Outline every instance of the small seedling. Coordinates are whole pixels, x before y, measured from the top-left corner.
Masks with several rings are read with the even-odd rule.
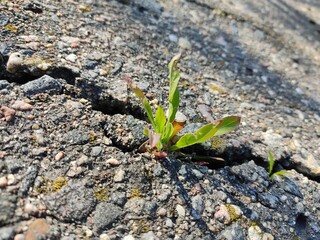
[[[141,102],[146,112],[153,129],[152,130],[145,128],[143,133],[149,137],[149,140],[139,148],[153,153],[156,157],[161,158],[166,157],[168,152],[170,152],[196,144],[202,143],[216,136],[219,136],[230,132],[238,126],[240,122],[240,117],[236,116],[229,116],[215,122],[205,125],[193,133],[188,133],[184,135],[180,136],[177,135],[184,127],[186,123],[186,119],[179,116],[178,108],[180,100],[180,96],[178,88],[178,83],[180,79],[180,72],[177,68],[177,64],[182,54],[178,54],[171,60],[168,66],[169,68],[169,79],[170,83],[167,115],[161,106],[157,107],[155,114],[153,112],[150,103],[144,94],[141,89],[139,89],[135,83],[128,79],[127,80],[129,86]]]
[[[268,154],[269,165],[268,169],[269,177],[271,180],[275,175],[282,176],[287,174],[291,174],[289,173],[291,172],[283,170],[275,172],[274,171],[274,167],[275,161],[272,153],[269,149]]]

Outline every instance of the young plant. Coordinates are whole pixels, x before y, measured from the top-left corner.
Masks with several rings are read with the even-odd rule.
[[[283,170],[275,172],[274,171],[274,165],[275,161],[272,153],[269,149],[268,154],[269,165],[268,169],[269,177],[271,180],[275,175],[282,176],[287,174],[291,174],[289,173],[291,172]]]
[[[161,158],[167,156],[167,152],[170,152],[196,144],[202,143],[210,139],[210,138],[228,133],[235,129],[240,124],[240,117],[236,116],[229,116],[217,121],[205,125],[193,133],[188,133],[179,137],[177,133],[183,129],[186,123],[186,119],[181,118],[178,109],[180,100],[180,96],[178,88],[178,84],[180,79],[180,72],[177,68],[177,64],[182,54],[178,54],[171,60],[168,66],[169,68],[169,80],[170,84],[168,100],[168,109],[166,114],[163,108],[159,105],[154,114],[148,100],[142,91],[137,85],[130,80],[127,80],[129,86],[141,102],[146,112],[153,129],[151,130],[147,128],[144,129],[144,134],[149,137],[148,146],[143,149],[152,151],[154,155]]]

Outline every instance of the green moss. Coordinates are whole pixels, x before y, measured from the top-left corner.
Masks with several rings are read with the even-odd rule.
[[[132,233],[138,234],[145,233],[150,231],[150,226],[146,220],[144,219],[140,219],[142,220],[134,220],[130,226],[130,229]]]
[[[229,213],[230,217],[230,221],[233,222],[239,219],[241,215],[242,214],[237,211],[239,210],[235,208],[237,207],[231,204],[226,204],[226,207]]]
[[[140,197],[141,197],[142,194],[141,193],[139,189],[137,188],[132,188],[131,193],[131,198]]]
[[[94,194],[96,198],[100,201],[107,201],[108,199],[108,190],[105,188],[98,187],[94,189]]]
[[[38,193],[43,193],[48,194],[46,193],[56,192],[60,191],[63,186],[67,184],[67,180],[63,177],[58,177],[54,180],[49,180],[45,178],[42,178],[42,181],[40,186],[39,187],[35,187],[35,191],[40,192]]]

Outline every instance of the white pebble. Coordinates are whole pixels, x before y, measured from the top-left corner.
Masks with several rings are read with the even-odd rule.
[[[111,165],[112,166],[117,166],[121,164],[118,160],[114,158],[109,158],[111,159],[106,160],[106,163]]]
[[[14,175],[13,174],[9,174],[7,177],[7,183],[8,185],[12,185],[16,183],[16,179]]]
[[[7,177],[3,176],[5,177],[0,177],[0,188],[6,187],[8,184],[8,182]]]
[[[70,55],[66,56],[66,60],[67,60],[74,63],[75,61],[76,63],[77,57],[75,54],[68,54]]]

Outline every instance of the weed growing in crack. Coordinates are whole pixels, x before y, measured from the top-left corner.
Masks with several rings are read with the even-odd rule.
[[[274,157],[271,151],[269,149],[268,153],[268,157],[269,163],[268,170],[269,178],[272,179],[275,175],[282,176],[287,174],[291,174],[289,173],[291,172],[283,170],[275,172],[274,171],[274,164],[275,162]]]
[[[171,60],[168,66],[169,68],[169,78],[170,84],[168,102],[168,109],[166,114],[164,110],[160,105],[156,110],[155,115],[147,98],[144,94],[141,89],[139,89],[135,83],[128,79],[127,80],[129,86],[141,102],[146,112],[153,129],[145,128],[143,133],[149,137],[148,141],[140,147],[140,150],[152,152],[156,157],[161,158],[166,157],[168,152],[170,152],[196,144],[202,143],[214,137],[228,133],[235,129],[240,124],[240,117],[236,116],[229,116],[215,122],[210,123],[202,127],[193,133],[188,133],[181,136],[176,135],[184,128],[186,121],[185,116],[178,111],[180,99],[180,94],[178,89],[178,85],[180,78],[180,72],[177,67],[177,64],[182,54],[178,54]]]

